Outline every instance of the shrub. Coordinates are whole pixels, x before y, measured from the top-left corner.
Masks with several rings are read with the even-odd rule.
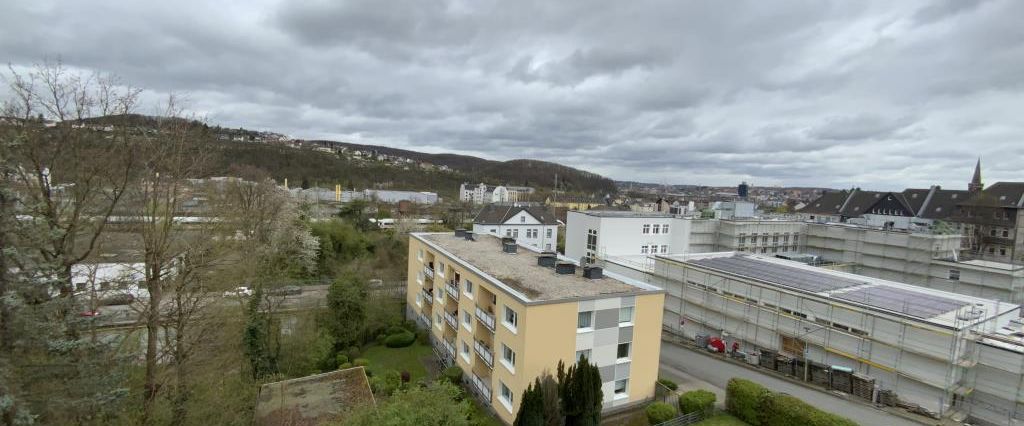
[[[370,378],[370,384],[373,392],[380,395],[389,396],[393,394],[396,390],[400,389],[402,385],[402,381],[399,373],[393,370],[388,370],[381,374]]]
[[[336,365],[338,365],[339,366],[350,362],[350,361],[347,355],[343,354],[337,354],[337,355],[335,359]]]
[[[426,330],[418,330],[416,333],[417,340],[420,344],[425,346],[430,345],[430,333]]]
[[[705,390],[694,390],[682,394],[679,398],[679,407],[682,414],[688,414],[694,412],[708,412],[713,408],[716,398],[715,393]]]
[[[384,345],[387,335],[382,333],[376,336],[375,341],[378,345]]]
[[[855,422],[840,416],[825,412],[814,407],[793,396],[782,394],[771,394],[764,399],[761,411],[761,426],[770,426],[802,425],[809,426],[856,426]]]
[[[361,353],[360,348],[357,346],[350,346],[345,352],[350,360],[351,360],[355,359],[359,357]]]
[[[385,346],[392,348],[400,348],[409,346],[416,340],[416,336],[412,332],[404,331],[400,333],[388,336],[385,340]]]
[[[353,365],[349,362],[345,362],[345,363],[339,365],[338,368],[339,369],[345,369],[353,367],[351,366]]]
[[[678,384],[671,380],[666,378],[658,378],[657,382],[667,388],[673,391],[678,390]]]
[[[390,325],[386,330],[386,334],[389,335],[399,334],[408,331],[403,327],[399,325]]]
[[[371,362],[367,359],[363,358],[358,358],[352,361],[355,366],[361,366],[365,367],[369,365],[370,363]]]
[[[654,402],[646,407],[645,412],[647,416],[648,423],[651,425],[655,425],[666,422],[676,417],[676,409],[669,404],[662,402]]]
[[[463,374],[463,370],[459,367],[454,365],[443,370],[442,375],[446,380],[454,384],[459,384],[462,382]]]
[[[728,411],[741,420],[751,425],[756,426],[761,425],[760,418],[760,412],[763,401],[771,392],[759,384],[745,379],[733,378],[728,383],[726,391],[726,407]]]

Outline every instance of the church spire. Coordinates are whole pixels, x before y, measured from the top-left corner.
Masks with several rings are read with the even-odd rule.
[[[983,189],[983,185],[981,175],[981,169],[980,158],[979,156],[976,166],[971,183],[968,186],[968,192],[975,193],[980,191]]]

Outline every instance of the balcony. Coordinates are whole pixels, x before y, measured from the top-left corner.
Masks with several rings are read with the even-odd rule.
[[[445,312],[444,315],[445,322],[454,330],[457,331],[457,324],[458,326],[457,320],[458,310],[452,313]]]
[[[427,265],[426,265],[423,270],[424,276],[426,279],[432,280],[434,278],[434,274],[435,274],[434,270],[431,266]]]
[[[479,323],[483,324],[485,327],[493,333],[495,332],[495,316],[480,308],[476,306],[475,315]]]
[[[434,296],[432,290],[424,289],[422,290],[421,291],[422,295],[422,299],[430,306],[433,302],[433,298]]]
[[[474,348],[476,353],[480,359],[484,361],[485,365],[489,368],[493,369],[493,353],[487,345],[481,341],[477,340],[474,344]]]
[[[431,321],[429,317],[423,314],[419,314],[417,317],[419,324],[425,328],[429,329],[431,325]]]
[[[471,383],[473,384],[473,388],[480,394],[482,398],[485,402],[490,403],[491,399],[490,378],[486,377],[482,378],[474,372],[471,376]]]
[[[459,293],[458,286],[455,282],[447,282],[446,285],[446,290],[448,294],[454,301],[458,302],[460,297]]]
[[[453,342],[450,342],[446,340],[442,340],[442,344],[445,350],[449,355],[454,356],[455,354],[455,347]]]

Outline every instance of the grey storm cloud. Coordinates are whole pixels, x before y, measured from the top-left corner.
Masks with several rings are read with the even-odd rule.
[[[134,85],[148,88],[151,100],[169,92],[185,93],[193,111],[220,125],[278,131],[303,138],[326,138],[436,152],[455,152],[497,159],[530,158],[554,161],[623,179],[665,183],[803,185],[888,189],[939,184],[956,189],[967,184],[976,156],[982,156],[986,180],[1022,180],[1017,162],[1024,156],[1024,95],[1024,1],[1000,0],[974,2],[798,0],[783,2],[564,1],[431,0],[286,2],[281,0],[145,2],[125,0],[70,2],[39,0],[0,4],[0,57],[18,69],[57,55],[70,67],[116,73]]]

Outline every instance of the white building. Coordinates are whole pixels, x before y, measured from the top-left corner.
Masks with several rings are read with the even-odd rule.
[[[144,263],[80,263],[72,266],[71,272],[72,284],[76,293],[91,294],[100,299],[121,294],[130,294],[136,298],[148,299],[148,291],[143,288],[142,284],[145,280]]]
[[[503,203],[523,201],[527,201],[528,196],[534,192],[534,188],[519,186],[491,186],[481,183],[476,185],[465,183],[460,185],[459,193],[461,201],[477,204]]]
[[[1015,425],[1024,423],[1024,379],[1024,326],[1018,305],[830,270],[759,255],[727,252],[685,255],[656,255],[645,269],[619,263],[604,262],[605,269],[648,281],[667,290],[664,321],[665,331],[695,340],[702,336],[722,337],[730,349],[735,342],[742,358],[801,380],[818,383],[869,401],[877,401],[882,393],[921,407],[941,417],[978,424]]]
[[[822,261],[849,272],[995,300],[1024,304],[1024,266],[989,261],[957,259],[957,253],[962,237],[958,234],[944,234],[835,223],[821,223],[787,220],[728,220],[687,218],[658,213],[598,211],[570,211],[567,217],[565,249],[567,257],[615,260],[624,263],[649,263],[651,254],[680,254],[736,251],[770,256],[804,254],[816,255]]]
[[[491,204],[484,207],[473,220],[473,234],[488,234],[501,237],[513,237],[520,244],[534,247],[540,250],[551,251],[555,250],[558,240],[559,224],[553,213],[542,207],[529,206],[499,205]]]

